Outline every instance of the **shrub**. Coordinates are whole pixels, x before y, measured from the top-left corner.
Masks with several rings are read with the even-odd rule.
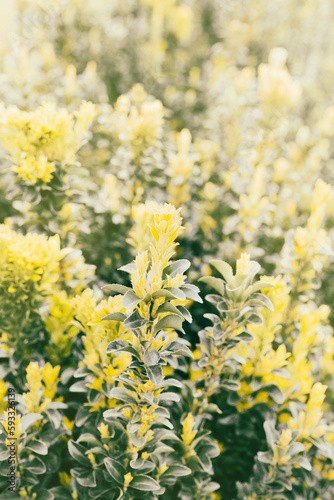
[[[333,11],[330,2],[289,2],[196,0],[58,1],[18,0],[14,42],[2,51],[0,86],[0,158],[0,496],[4,499],[161,500],[331,500],[334,496],[333,357],[333,174],[332,37]]]

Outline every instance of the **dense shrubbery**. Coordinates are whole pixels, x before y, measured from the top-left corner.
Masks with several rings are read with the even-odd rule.
[[[331,1],[298,1],[292,2],[193,0],[64,0],[58,1],[18,0],[17,32],[10,51],[1,59],[0,98],[1,177],[0,272],[0,489],[3,500],[118,499],[331,500],[334,496],[334,412],[333,257],[333,141],[334,127],[332,46],[334,11]],[[16,492],[8,491],[9,441],[16,437]],[[10,404],[12,388],[16,394],[15,436],[9,433],[12,423]]]

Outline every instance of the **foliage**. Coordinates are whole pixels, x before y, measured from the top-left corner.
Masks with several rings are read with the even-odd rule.
[[[331,500],[334,496],[334,447],[333,222],[333,32],[334,6],[328,1],[267,2],[263,0],[221,2],[217,0],[64,0],[58,1],[18,0],[15,33],[12,42],[1,50],[0,105],[0,210],[0,498],[42,500],[74,499],[253,500]],[[12,441],[15,440],[16,492],[7,491]]]

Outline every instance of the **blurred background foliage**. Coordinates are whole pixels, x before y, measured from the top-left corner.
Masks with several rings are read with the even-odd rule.
[[[102,402],[97,408],[81,388],[69,394],[70,380],[79,363],[93,366],[87,357],[102,347],[93,347],[89,322],[102,320],[94,316],[97,303],[106,315],[116,306],[99,288],[109,282],[128,283],[117,269],[149,246],[152,237],[148,227],[155,204],[167,202],[182,208],[184,230],[176,255],[190,260],[189,280],[194,283],[202,274],[212,274],[208,264],[213,257],[234,264],[244,251],[261,264],[262,274],[276,277],[282,296],[274,297],[280,310],[275,325],[267,324],[271,349],[284,344],[294,357],[290,374],[296,384],[303,382],[301,400],[306,401],[314,381],[320,380],[328,385],[326,411],[330,422],[334,406],[333,385],[334,344],[332,335],[334,290],[332,248],[333,239],[334,123],[333,83],[334,79],[334,5],[332,1],[314,0],[243,0],[18,0],[1,2],[2,52],[0,63],[0,128],[1,150],[0,203],[0,249],[2,361],[1,374],[5,384],[12,383],[21,395],[26,389],[26,369],[31,361],[36,374],[46,362],[61,366],[59,383],[54,398],[68,405],[65,423],[56,405],[46,426],[54,419],[60,436],[72,431],[77,438],[83,403],[101,416]],[[253,346],[256,351],[240,353],[247,361],[236,419],[214,421],[214,435],[232,453],[220,454],[215,470],[228,470],[228,475],[216,473],[223,498],[236,498],[236,480],[250,481],[257,452],[265,448],[265,433],[257,414],[263,411],[251,398],[251,373],[263,350]],[[212,306],[197,304],[191,310],[194,322],[186,328],[186,337],[196,349],[199,331],[208,324],[202,315]],[[66,452],[45,433],[63,475],[61,495],[68,491],[69,479],[65,476]],[[31,485],[22,486],[21,496],[30,498]],[[241,452],[246,434],[249,445],[245,457]],[[56,485],[51,470],[45,484]],[[82,306],[82,319],[75,316]],[[222,424],[227,433],[220,437]],[[98,361],[105,369],[105,358]]]

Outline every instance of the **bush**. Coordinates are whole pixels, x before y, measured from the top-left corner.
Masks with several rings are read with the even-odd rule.
[[[331,500],[334,495],[333,356],[333,178],[332,33],[333,10],[330,2],[232,2],[188,0],[64,1],[18,0],[15,39],[2,58],[0,86],[1,194],[0,259],[0,490],[3,500],[113,499],[252,500]]]

